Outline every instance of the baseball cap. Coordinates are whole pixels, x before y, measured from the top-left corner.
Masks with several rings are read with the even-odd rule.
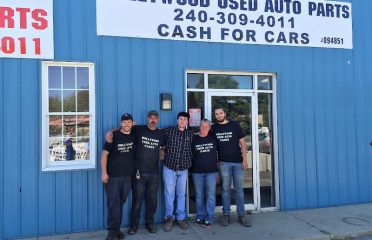
[[[133,122],[133,118],[131,114],[127,113],[126,113],[121,116],[121,121],[128,120],[132,120]]]
[[[153,110],[149,111],[147,116],[150,117],[150,116],[154,116],[159,117],[159,113],[157,111]]]

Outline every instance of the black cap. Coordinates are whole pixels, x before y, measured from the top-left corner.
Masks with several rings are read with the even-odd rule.
[[[159,117],[159,113],[155,110],[150,110],[152,111],[149,111],[147,116],[150,117],[150,116],[154,116]]]
[[[132,120],[133,122],[133,118],[131,114],[127,113],[126,113],[121,116],[121,121],[128,120]]]
[[[177,116],[177,120],[179,117],[186,117],[188,120],[190,117],[189,113],[185,112],[179,112]]]

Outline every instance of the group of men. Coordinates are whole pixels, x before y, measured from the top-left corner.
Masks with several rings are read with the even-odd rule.
[[[245,216],[244,201],[244,171],[247,167],[247,155],[243,132],[238,123],[227,120],[226,113],[223,108],[216,108],[214,112],[218,124],[213,125],[206,119],[201,121],[199,134],[195,136],[188,126],[189,114],[181,111],[177,116],[177,126],[167,128],[162,130],[158,129],[159,115],[157,111],[149,111],[146,125],[134,125],[132,115],[127,113],[121,116],[121,128],[107,132],[101,159],[102,174],[101,179],[104,184],[107,198],[107,240],[124,239],[124,233],[119,230],[122,222],[123,206],[131,189],[132,189],[132,204],[128,234],[136,234],[139,224],[142,200],[145,199],[145,228],[151,233],[157,232],[153,219],[157,204],[159,155],[160,149],[164,149],[164,158],[163,177],[165,204],[165,218],[164,231],[170,231],[175,220],[182,229],[188,229],[186,209],[186,187],[189,169],[191,170],[196,191],[197,218],[196,223],[206,227],[213,223],[213,214],[215,206],[215,193],[217,172],[220,171],[222,183],[222,195],[223,213],[220,224],[225,227],[231,222],[230,215],[230,191],[232,179],[234,186],[238,217],[238,222],[247,227],[251,226]]]

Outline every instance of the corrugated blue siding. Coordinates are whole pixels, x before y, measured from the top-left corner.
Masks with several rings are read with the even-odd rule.
[[[170,92],[173,96],[173,111],[161,111],[161,127],[174,124],[176,112],[185,109],[184,88],[184,73],[186,69],[231,70],[277,72],[278,139],[281,210],[320,207],[372,201],[372,147],[368,146],[372,138],[372,80],[372,47],[370,43],[372,36],[372,2],[368,0],[353,0],[353,27],[354,49],[350,50],[208,43],[204,43],[109,37],[96,36],[95,0],[54,1],[54,36],[56,61],[87,61],[95,63],[96,81],[97,156],[100,156],[104,134],[106,130],[118,125],[119,116],[124,112],[132,112],[138,123],[145,123],[147,110],[159,108],[159,93]],[[100,168],[98,159],[97,170],[50,173],[41,173],[41,109],[41,60],[0,59],[0,238],[43,235],[105,228],[105,197],[100,178]],[[161,185],[159,192],[157,221],[161,221],[164,210]],[[131,202],[130,197],[125,207],[126,216]],[[124,224],[129,223],[126,217]]]

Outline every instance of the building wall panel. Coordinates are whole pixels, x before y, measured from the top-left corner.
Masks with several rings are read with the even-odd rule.
[[[71,213],[72,219],[71,223],[72,227],[72,231],[76,232],[77,231],[84,231],[88,230],[88,213],[87,209],[88,195],[87,191],[88,187],[87,176],[87,171],[80,171],[82,172],[77,171],[72,173],[72,182],[71,186],[72,190],[72,200],[71,202],[72,206]]]
[[[72,187],[73,183],[71,178],[72,172],[60,172],[55,174],[55,190],[56,188],[55,195],[55,224],[56,230],[55,228],[56,233],[64,233],[72,231],[72,215],[73,211],[72,206]],[[80,184],[79,182],[75,184]]]
[[[21,83],[20,78],[20,60],[4,60],[3,66],[7,71],[3,72],[4,80],[3,86],[5,90],[3,98],[4,100],[4,106],[2,110],[5,114],[4,119],[4,135],[6,138],[3,144],[4,146],[3,160],[4,176],[4,182],[3,187],[4,194],[3,198],[4,214],[6,221],[4,221],[4,235],[15,237],[20,231],[20,181],[21,177],[20,172],[20,164],[21,166],[20,157],[21,152],[20,139],[20,126],[19,122],[20,118],[20,111],[13,111],[20,108],[20,87]]]
[[[35,205],[38,196],[37,191],[37,187],[38,171],[40,170],[38,153],[39,143],[38,134],[39,136],[39,120],[40,116],[38,107],[39,103],[38,91],[39,87],[38,68],[38,62],[35,60],[21,60],[20,67],[20,78],[21,82],[19,94],[22,96],[20,106],[20,113],[19,126],[20,150],[20,217],[20,232],[24,235],[36,235],[38,226],[37,223],[37,209]]]
[[[70,7],[70,2],[74,2],[70,0],[66,0],[68,1],[54,2],[54,7],[53,12],[54,16],[53,20],[54,22],[54,59],[59,60],[68,60],[71,56],[71,49],[70,49],[72,38],[71,33],[72,23]],[[72,37],[77,38],[77,35]],[[80,11],[84,11],[81,8]],[[79,46],[82,48],[84,46]],[[81,1],[74,1],[79,2]],[[82,21],[82,19],[79,20]]]
[[[87,26],[86,7],[86,0],[75,1],[71,0],[66,2],[68,2],[69,12],[68,16],[69,25],[67,25],[69,32],[69,51],[71,59],[83,59],[86,57],[87,47],[86,49],[87,43],[87,32],[88,24]],[[92,22],[93,23],[96,21]]]
[[[316,144],[315,123],[313,116],[314,116],[314,94],[306,89],[313,89],[314,81],[305,81],[303,83],[305,91],[303,91],[303,116],[304,126],[303,133],[305,137],[303,142],[304,144],[304,155],[305,157],[304,162],[305,168],[306,186],[305,186],[307,194],[307,207],[316,207],[318,204],[318,199],[316,194],[312,194],[315,192],[318,192],[317,177],[317,162],[313,160],[316,159],[315,142]],[[307,76],[315,80],[313,71],[311,70],[315,64],[312,61],[314,54],[311,50],[309,56],[304,64],[310,66],[302,71],[301,79]],[[324,127],[324,124],[320,125]]]
[[[370,93],[372,88],[371,74],[372,74],[371,64],[372,60],[372,48],[369,40],[372,38],[372,31],[370,27],[369,20],[372,9],[372,3],[369,1],[364,1],[364,6],[359,8],[361,13],[360,18],[368,20],[361,21],[356,30],[356,42],[360,47],[354,55],[357,56],[362,56],[361,60],[354,63],[354,65],[359,66],[357,70],[354,71],[354,80],[360,84],[356,84],[357,89],[355,94],[358,98],[357,112],[356,120],[358,125],[357,129],[360,134],[357,140],[358,152],[358,159],[361,163],[360,166],[361,172],[360,177],[366,176],[366,179],[362,178],[359,182],[362,189],[361,193],[363,194],[363,202],[370,201],[372,198],[372,177],[371,173],[372,165],[372,147],[368,145],[372,140],[371,134],[372,130],[372,108],[371,109],[372,98]],[[361,85],[363,89],[360,88]]]
[[[145,93],[143,97],[146,98],[146,109],[149,110],[153,109],[158,110],[160,107],[159,100],[159,96],[160,92],[159,89],[160,83],[158,66],[157,68],[158,57],[157,57],[159,53],[157,49],[157,44],[156,40],[150,40],[146,42],[146,55],[144,61],[144,65],[145,79],[144,88]],[[144,121],[147,119],[147,115],[145,114],[144,118],[139,118]],[[161,118],[160,121],[164,121]]]
[[[0,112],[0,238],[4,238],[4,160],[4,146],[3,144],[5,139],[4,134],[4,125],[3,123],[5,118],[4,105],[4,99],[3,101],[4,93],[4,69],[3,64],[4,66],[4,62],[1,58],[0,61]]]
[[[293,104],[291,109],[293,120],[293,125],[291,126],[293,129],[293,138],[294,156],[293,154],[295,176],[296,180],[296,203],[299,208],[304,208],[307,204],[307,198],[308,196],[307,189],[306,174],[306,165],[305,146],[304,141],[305,139],[304,130],[307,126],[304,125],[304,93],[306,90],[304,87],[302,79],[305,79],[303,73],[300,69],[307,65],[307,61],[302,59],[302,53],[300,48],[296,48],[292,50],[291,59],[291,63],[289,63],[292,69],[290,75],[292,87],[292,98]]]
[[[368,164],[368,155],[367,150],[369,149],[368,140],[365,133],[366,133],[369,125],[367,121],[368,111],[364,106],[366,102],[368,94],[366,94],[371,88],[368,89],[368,77],[364,77],[365,71],[365,65],[363,61],[354,62],[354,61],[349,63],[354,65],[352,78],[355,85],[353,89],[353,94],[355,98],[355,125],[356,137],[357,161],[358,167],[360,170],[358,176],[358,186],[360,194],[360,199],[363,203],[370,197],[371,187],[369,180],[371,165]],[[371,37],[371,31],[369,31],[369,25],[362,21],[359,28],[354,29],[354,44],[361,46],[353,51],[356,56],[362,56],[366,52],[372,52],[369,46],[370,44],[363,40]],[[360,16],[361,14],[364,20],[370,12],[368,12],[369,8],[365,8],[366,10],[361,11]]]
[[[56,205],[56,189],[57,191],[56,182],[56,178],[55,174],[51,173],[40,173],[38,180],[38,198],[36,202],[38,210],[38,235],[44,235],[56,233],[57,228],[56,225],[58,215],[55,213],[65,208],[55,210],[61,207]]]

